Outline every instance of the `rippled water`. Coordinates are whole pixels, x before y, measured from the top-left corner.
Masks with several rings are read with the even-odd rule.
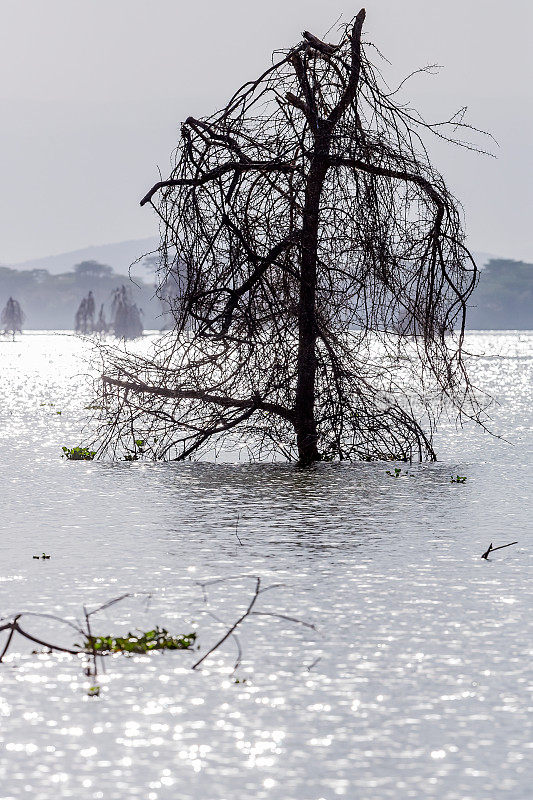
[[[303,800],[429,798],[441,800],[517,800],[531,797],[531,505],[533,334],[468,334],[470,348],[484,354],[473,366],[477,382],[497,399],[492,425],[509,443],[474,430],[443,426],[437,440],[440,462],[413,466],[406,477],[389,478],[386,464],[321,465],[304,473],[288,465],[128,464],[62,461],[60,446],[79,444],[88,398],[81,389],[87,345],[72,336],[25,334],[18,342],[0,342],[0,452],[1,506],[0,617],[20,611],[45,611],[71,618],[124,592],[148,592],[117,605],[98,618],[97,631],[118,634],[159,624],[176,633],[197,629],[202,655],[225,630],[207,611],[230,624],[246,609],[258,575],[265,586],[283,584],[261,596],[256,609],[293,616],[316,625],[317,631],[280,619],[256,615],[241,627],[242,665],[231,675],[237,649],[231,639],[194,673],[194,654],[183,652],[107,659],[100,698],[87,697],[88,682],[78,658],[30,654],[30,647],[19,638],[0,670],[0,797],[161,800]],[[27,628],[69,646],[74,638],[54,624],[28,618]],[[518,538],[520,544],[480,560],[489,543],[502,544]],[[207,606],[197,581],[232,577],[208,588]],[[450,474],[468,476],[466,484],[451,484]],[[44,550],[51,560],[32,559]]]

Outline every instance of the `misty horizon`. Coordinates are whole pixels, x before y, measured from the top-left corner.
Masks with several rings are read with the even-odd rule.
[[[180,122],[191,114],[203,116],[222,106],[234,90],[268,64],[273,50],[297,43],[304,28],[323,34],[341,17],[346,23],[359,8],[342,0],[325,5],[317,0],[297,0],[289,5],[275,0],[266,7],[237,0],[202,8],[163,0],[155,6],[118,0],[111,6],[97,0],[89,6],[70,0],[51,0],[44,6],[32,7],[6,0],[0,12],[0,57],[5,77],[0,92],[4,123],[0,132],[0,166],[3,176],[0,222],[0,263],[13,264],[86,247],[88,242],[113,242],[154,237],[159,233],[155,215],[139,207],[139,200],[161,172],[168,174],[170,153],[177,144]],[[390,63],[382,65],[392,87],[417,67],[433,63],[445,65],[436,76],[417,76],[404,87],[401,95],[427,116],[442,119],[467,104],[469,122],[490,132],[495,138],[477,140],[497,155],[496,159],[433,144],[431,154],[464,204],[469,248],[532,262],[533,256],[528,227],[532,209],[531,164],[522,159],[533,122],[529,88],[531,73],[528,37],[533,20],[531,3],[516,2],[503,19],[500,4],[472,0],[467,6],[456,1],[437,7],[415,0],[399,4],[388,0],[367,3],[368,39],[377,42]]]

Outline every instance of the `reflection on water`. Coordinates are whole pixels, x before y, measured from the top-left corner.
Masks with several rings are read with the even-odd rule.
[[[279,587],[262,596],[258,609],[295,616],[317,625],[317,633],[287,621],[259,616],[245,621],[240,636],[244,659],[235,677],[230,674],[237,649],[230,641],[195,673],[190,652],[109,658],[99,700],[90,698],[80,663],[67,656],[33,656],[21,641],[0,671],[0,797],[44,800],[53,797],[168,800],[178,798],[299,800],[434,798],[453,800],[531,797],[528,777],[527,685],[531,652],[531,499],[533,338],[530,334],[469,334],[469,347],[485,355],[473,364],[475,381],[494,396],[493,428],[512,444],[473,430],[443,426],[437,439],[439,463],[412,466],[397,479],[386,476],[387,464],[320,465],[305,473],[289,465],[73,463],[61,460],[61,446],[80,443],[88,398],[82,388],[87,346],[72,336],[26,335],[17,343],[0,342],[0,399],[4,419],[0,432],[1,516],[0,617],[22,609],[78,617],[84,602],[93,606],[129,590],[152,594],[131,599],[101,616],[101,632],[121,633],[159,623],[178,633],[197,625],[202,650],[213,644],[224,630],[206,611],[230,623],[243,612],[254,591],[253,575]],[[479,557],[491,541],[498,544],[516,539],[520,544],[483,561]],[[207,606],[196,581],[230,576],[234,579],[209,587]],[[449,483],[455,474],[469,476],[465,485]],[[43,550],[52,555],[48,562],[31,559]],[[51,627],[49,633],[66,641],[64,631]]]

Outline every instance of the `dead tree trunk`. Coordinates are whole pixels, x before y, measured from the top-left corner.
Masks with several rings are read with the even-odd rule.
[[[302,231],[299,308],[298,317],[298,373],[294,412],[299,462],[303,467],[321,459],[318,447],[318,434],[315,416],[317,358],[315,349],[318,334],[316,320],[317,263],[321,201],[326,176],[331,163],[330,152],[335,126],[343,116],[344,112],[355,100],[360,72],[361,35],[366,14],[363,8],[358,14],[351,32],[351,61],[348,80],[337,104],[325,119],[320,117],[315,96],[299,54],[295,53],[292,60],[304,99],[287,94],[287,99],[304,114],[311,130],[314,143],[306,185]],[[315,39],[314,44],[322,44]]]
[[[317,262],[320,202],[324,182],[328,166],[327,156],[329,148],[327,136],[323,135],[317,142],[316,151],[312,161],[307,182],[303,218],[301,252],[300,289],[298,316],[298,354],[297,367],[298,373],[294,409],[294,424],[297,440],[298,457],[300,465],[306,466],[320,459],[317,426],[315,417],[316,379],[317,359],[315,350],[317,337],[316,313]]]

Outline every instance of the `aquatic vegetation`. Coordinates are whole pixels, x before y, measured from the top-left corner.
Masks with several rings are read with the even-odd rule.
[[[128,451],[124,456],[124,460],[130,462],[139,460],[139,456],[144,454],[145,450],[144,446],[146,442],[142,439],[134,439],[134,447],[133,451]]]
[[[402,475],[402,469],[400,468],[394,468],[394,472],[388,470],[387,469],[386,474],[391,477],[397,478],[401,476],[404,477],[409,476],[413,477],[413,473],[410,473],[406,470],[404,470]]]
[[[400,468],[394,468],[394,473],[389,470],[386,471],[386,474],[391,477],[398,478],[403,470]]]
[[[185,635],[173,636],[164,628],[156,627],[152,630],[145,632],[140,631],[136,634],[130,632],[124,637],[102,636],[92,636],[88,635],[83,643],[75,646],[91,654],[115,653],[120,652],[128,654],[142,654],[157,650],[181,650],[193,648],[197,634],[193,632]]]
[[[84,657],[84,675],[91,679],[91,685],[87,692],[89,696],[99,696],[100,688],[97,682],[99,673],[99,659],[115,654],[133,655],[150,653],[154,651],[193,651],[196,643],[197,633],[193,631],[187,634],[171,635],[166,628],[157,626],[147,631],[129,632],[125,637],[108,635],[98,636],[92,633],[91,617],[139,593],[127,593],[114,598],[92,610],[83,607],[85,625],[67,620],[50,613],[31,613],[31,617],[43,617],[54,620],[81,635],[81,644],[77,642],[69,647],[47,641],[21,627],[21,620],[28,616],[28,612],[18,612],[10,619],[5,618],[0,620],[0,634],[6,631],[7,639],[0,653],[0,665],[10,649],[15,634],[46,649],[42,651],[33,650],[33,654],[44,652],[51,654],[55,652]],[[241,662],[242,649],[235,632],[244,621],[253,616],[269,617],[298,624],[316,631],[315,625],[286,614],[269,611],[254,610],[255,605],[261,594],[283,584],[273,584],[263,588],[260,576],[248,576],[255,579],[255,591],[246,609],[217,641],[191,667],[192,671],[196,669],[231,637],[237,646],[238,654],[234,667],[234,674]],[[202,590],[204,602],[208,603],[207,590],[210,585],[223,583],[234,578],[221,579],[198,583]],[[236,678],[235,683],[245,683],[247,678]]]
[[[93,460],[95,455],[96,455],[96,451],[91,451],[86,447],[78,446],[73,448],[69,448],[64,446],[62,448],[63,452],[63,456],[70,460]]]
[[[458,476],[451,476],[451,483],[459,483],[463,484],[467,482],[467,478],[466,476],[462,476],[456,475]]]

